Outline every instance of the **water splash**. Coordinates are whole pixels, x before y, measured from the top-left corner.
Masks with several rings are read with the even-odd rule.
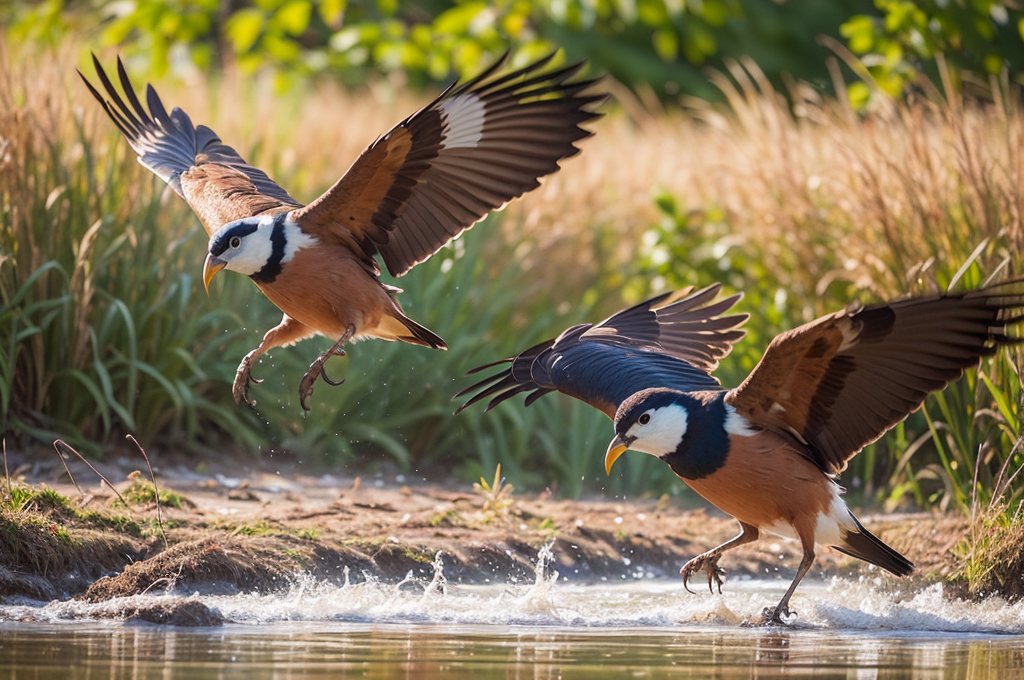
[[[712,625],[733,627],[757,619],[763,607],[774,604],[787,586],[787,581],[741,580],[729,584],[724,595],[685,592],[678,580],[579,584],[559,579],[550,544],[539,549],[532,583],[482,586],[468,586],[450,582],[445,574],[443,552],[436,553],[430,580],[409,575],[397,583],[386,583],[366,571],[356,580],[345,567],[341,584],[318,580],[306,574],[295,574],[288,589],[278,593],[225,596],[175,595],[152,593],[98,603],[74,601],[0,606],[0,620],[58,621],[72,619],[119,618],[138,608],[174,599],[198,599],[221,614],[229,622],[250,626],[277,622],[440,623],[588,628],[674,628]],[[797,628],[816,630],[878,630],[1024,634],[1024,602],[1009,604],[996,597],[980,602],[949,601],[938,583],[907,593],[893,592],[880,577],[802,583],[793,601]]]

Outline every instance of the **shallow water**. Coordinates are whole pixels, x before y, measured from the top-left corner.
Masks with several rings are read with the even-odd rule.
[[[337,585],[297,576],[289,590],[274,595],[194,596],[221,614],[228,623],[220,628],[185,629],[114,620],[137,607],[182,596],[151,594],[95,604],[78,602],[24,603],[0,606],[0,678],[303,678],[350,677],[466,678],[741,677],[787,675],[852,678],[1024,678],[1024,603],[1009,605],[995,598],[979,603],[949,602],[937,585],[910,592],[893,592],[891,580],[879,578],[804,583],[792,602],[799,615],[791,628],[764,628],[745,626],[782,595],[786,580],[727,582],[724,595],[685,593],[678,582],[638,579],[620,583],[575,584],[547,572],[543,554],[533,583],[461,587],[447,583],[440,564],[431,582],[411,579],[390,585],[368,577]]]

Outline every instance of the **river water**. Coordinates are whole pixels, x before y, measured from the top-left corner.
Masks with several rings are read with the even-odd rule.
[[[1008,604],[995,597],[979,603],[950,602],[938,585],[896,591],[893,580],[869,577],[806,582],[791,603],[799,615],[789,628],[751,626],[763,607],[774,604],[789,583],[779,580],[737,580],[726,584],[725,594],[686,593],[678,582],[637,577],[626,582],[572,583],[547,572],[542,554],[534,582],[481,586],[447,584],[440,562],[431,581],[411,579],[387,585],[365,575],[336,585],[297,576],[289,589],[271,595],[189,596],[156,593],[104,602],[9,603],[0,607],[0,678],[204,679],[208,678],[283,679],[350,677],[389,678],[629,678],[700,677],[733,678],[791,676],[831,678],[1024,678],[1024,603]],[[122,620],[122,613],[151,603],[191,597],[200,600],[226,619],[221,628],[184,629]]]

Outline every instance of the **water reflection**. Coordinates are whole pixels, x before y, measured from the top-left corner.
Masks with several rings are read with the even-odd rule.
[[[220,629],[188,630],[124,624],[0,624],[0,677],[18,679],[82,678],[99,680],[271,678],[277,680],[347,677],[429,679],[498,678],[529,680],[601,678],[733,678],[793,676],[823,678],[891,679],[898,678],[968,678],[982,680],[1024,677],[1024,637],[973,634],[868,632],[680,627],[673,629],[574,629],[500,626],[313,624],[303,622],[253,626],[232,624]]]

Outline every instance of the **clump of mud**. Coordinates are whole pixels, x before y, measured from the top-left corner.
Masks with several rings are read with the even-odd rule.
[[[184,627],[210,627],[221,626],[224,621],[223,617],[198,600],[181,601],[156,604],[137,608],[126,617],[157,624]]]
[[[290,560],[281,560],[279,552],[271,548],[244,544],[239,540],[210,538],[202,541],[191,541],[176,545],[148,559],[130,564],[119,574],[102,578],[90,585],[83,598],[95,602],[118,597],[145,593],[155,588],[171,591],[176,588],[193,589],[200,588],[209,593],[224,594],[251,591],[268,591],[280,586],[287,574],[294,566]]]

